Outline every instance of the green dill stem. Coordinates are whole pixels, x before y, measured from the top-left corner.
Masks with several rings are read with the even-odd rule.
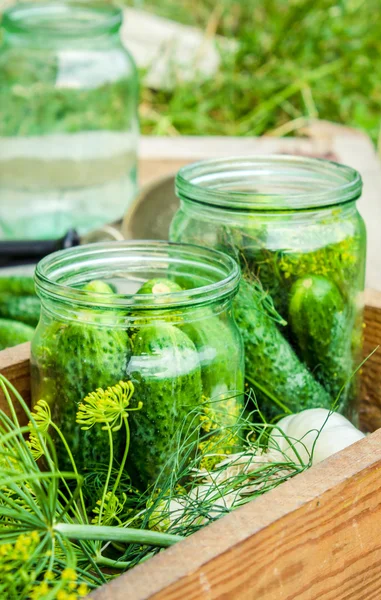
[[[143,545],[150,545],[160,547],[168,547],[184,539],[180,536],[147,530],[109,526],[85,525],[59,523],[54,526],[54,530],[71,539],[84,540],[117,541],[127,543],[135,543]]]
[[[107,492],[109,484],[111,478],[113,459],[114,459],[113,452],[113,441],[111,428],[109,424],[107,424],[107,428],[109,437],[110,455],[109,463],[106,481],[104,486],[99,514],[98,519],[98,524],[100,525],[106,497]]]
[[[118,474],[117,478],[113,487],[112,494],[114,495],[118,487],[124,468],[127,458],[129,450],[130,442],[130,431],[128,422],[128,418],[127,415],[124,419],[126,431],[126,441],[124,453]]]
[[[256,387],[263,393],[267,396],[287,414],[293,414],[291,410],[278,399],[274,396],[265,388],[259,384],[253,379],[249,376],[245,375],[246,380],[250,382],[251,384],[252,385]]]
[[[95,562],[100,566],[109,567],[117,569],[126,569],[130,566],[131,562],[125,561],[121,561],[110,559],[101,555],[95,558]]]
[[[128,569],[131,565],[132,561],[123,561],[110,559],[101,555],[96,557],[95,562],[99,565],[116,569]],[[139,565],[144,562],[153,556],[152,552],[145,556],[139,561]]]
[[[63,444],[68,455],[74,471],[75,475],[79,476],[79,475],[74,458],[65,438],[60,429],[54,422],[50,420],[50,424],[58,434]],[[81,487],[80,486],[79,493],[82,510],[84,518],[88,523],[85,504],[83,494]]]

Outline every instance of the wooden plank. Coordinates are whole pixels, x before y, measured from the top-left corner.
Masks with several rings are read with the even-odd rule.
[[[381,430],[298,476],[265,495],[198,532],[180,544],[167,550],[91,594],[95,600],[144,600],[176,600],[183,597],[189,600],[212,600],[216,599],[243,600],[250,598],[265,600],[378,600],[381,580],[381,508],[379,492],[381,469]]]
[[[368,359],[363,368],[361,375],[361,394],[360,417],[362,427],[366,430],[373,430],[381,427],[381,347]],[[367,290],[365,296],[365,320],[364,343],[364,357],[369,356],[377,347],[381,345],[381,313],[380,306],[381,294],[373,290]]]
[[[1,351],[0,352],[0,373],[8,379],[16,388],[27,403],[30,404],[30,343],[26,343]],[[27,420],[24,412],[17,402],[15,404],[16,412],[21,424],[27,424]],[[7,411],[7,404],[2,390],[0,388],[0,409]]]

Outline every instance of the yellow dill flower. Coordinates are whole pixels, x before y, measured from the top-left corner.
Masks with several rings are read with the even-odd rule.
[[[51,571],[49,570],[45,572],[44,576],[44,580],[49,581],[55,580],[54,579],[54,573]]]
[[[60,590],[57,592],[56,599],[59,600],[75,600],[77,599],[77,595],[72,593],[68,593],[68,592],[64,590]]]
[[[76,422],[83,425],[82,430],[88,430],[97,423],[102,423],[106,425],[101,429],[108,429],[109,427],[114,431],[118,431],[122,426],[130,411],[140,410],[143,404],[139,402],[137,407],[133,408],[130,407],[130,400],[134,392],[134,387],[131,381],[126,382],[120,381],[119,383],[104,390],[100,388],[86,396],[83,401],[79,404],[79,408],[77,413]]]
[[[36,461],[44,455],[44,452],[39,435],[37,434],[37,430],[43,436],[48,430],[51,423],[51,411],[48,403],[44,400],[40,399],[35,406],[32,414],[35,424],[29,422],[30,433],[29,436],[29,440],[26,442],[30,450],[33,457]]]
[[[122,499],[120,499],[112,492],[110,491],[106,493],[104,505],[102,520],[102,525],[108,525],[112,524],[116,520],[120,525],[121,522],[118,516],[123,510],[127,497],[125,493],[122,493]],[[92,520],[92,524],[98,524],[99,518],[100,506],[102,505],[102,501],[98,500],[95,507],[93,508],[93,512],[96,516]]]
[[[47,571],[44,575],[44,580],[33,586],[29,593],[28,598],[31,600],[42,600],[46,595],[50,598],[55,598],[55,600],[76,600],[87,595],[89,592],[87,585],[83,583],[78,584],[77,579],[77,574],[74,568],[69,567],[62,570],[60,577],[56,578],[54,574],[50,571]]]
[[[42,446],[41,441],[37,434],[35,433],[30,433],[29,438],[26,442],[27,445],[35,461],[36,461],[44,455],[44,450]]]
[[[79,597],[84,597],[89,594],[89,590],[86,584],[82,583],[83,584],[80,584],[77,590],[77,593]]]
[[[49,404],[45,400],[41,399],[37,403],[34,408],[34,412],[32,412],[33,420],[34,418],[36,428],[42,433],[46,433],[51,423],[51,412]],[[29,423],[29,427],[34,428],[34,424],[33,426],[32,423]]]
[[[64,580],[71,581],[75,581],[77,580],[77,576],[76,571],[72,568],[66,568],[62,571],[61,578]]]
[[[35,586],[30,590],[29,595],[30,600],[38,600],[49,593],[49,587],[48,582],[44,581],[39,584]]]

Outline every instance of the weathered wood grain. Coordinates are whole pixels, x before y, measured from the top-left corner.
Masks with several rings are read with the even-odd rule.
[[[6,377],[15,387],[27,403],[30,404],[30,343],[26,343],[15,347],[0,351],[0,373]],[[26,424],[27,420],[24,412],[17,402],[15,405],[16,413],[22,425]],[[2,390],[0,388],[0,409],[7,410],[7,404]]]
[[[91,595],[94,600],[144,600],[177,600],[182,597],[191,600],[250,600],[375,600],[380,598],[381,575],[381,507],[379,490],[381,473],[381,430],[366,438],[233,513],[197,533],[178,545],[163,552],[147,563],[137,567]]]
[[[361,394],[360,417],[361,424],[364,430],[372,431],[381,427],[381,347],[379,347],[365,364],[361,373]],[[377,347],[381,345],[381,294],[372,290],[367,290],[365,296],[365,319],[364,342],[364,357],[369,356]]]

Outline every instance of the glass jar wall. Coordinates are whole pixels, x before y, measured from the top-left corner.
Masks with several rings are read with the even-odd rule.
[[[180,208],[172,221],[170,239],[213,247],[226,252],[236,258],[251,289],[244,284],[236,300],[236,315],[245,343],[247,381],[254,390],[261,407],[269,418],[314,406],[330,407],[340,397],[335,407],[357,422],[357,390],[355,381],[350,379],[361,358],[362,316],[362,294],[364,283],[366,237],[364,224],[356,208],[356,201],[361,195],[361,177],[352,169],[329,161],[289,156],[225,159],[201,162],[182,168],[176,178],[177,193],[180,199]]]
[[[0,237],[24,239],[54,238],[64,234],[72,226],[83,233],[121,218],[136,192],[136,167],[138,83],[137,73],[133,60],[121,43],[119,32],[122,21],[122,11],[109,4],[62,1],[55,2],[19,3],[4,12],[1,26],[0,74]]]
[[[78,465],[86,472],[95,464],[107,462],[109,444],[106,432],[100,423],[85,432],[76,421],[79,402],[96,390],[131,381],[135,389],[130,402],[130,449],[126,468],[135,485],[143,488],[156,480],[162,472],[171,472],[179,449],[187,442],[194,445],[200,432],[210,433],[214,454],[230,452],[239,446],[239,435],[235,427],[243,406],[243,350],[241,337],[232,315],[232,301],[237,291],[240,278],[238,265],[229,257],[214,251],[185,245],[172,245],[164,242],[126,243],[95,244],[54,253],[40,262],[36,270],[36,284],[42,307],[41,318],[32,343],[32,395],[34,403],[43,398],[49,405],[53,419],[65,435]],[[114,434],[114,448],[117,460],[126,444],[121,431]],[[57,447],[61,468],[70,468],[70,462],[64,449],[57,440]]]

